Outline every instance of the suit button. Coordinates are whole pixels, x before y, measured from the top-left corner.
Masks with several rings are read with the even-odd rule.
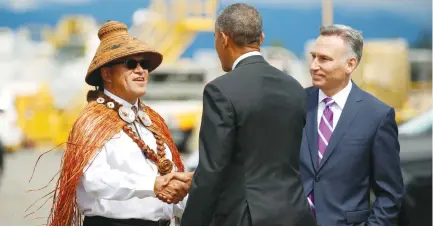
[[[320,181],[320,177],[318,176],[315,177],[315,182],[319,182]]]

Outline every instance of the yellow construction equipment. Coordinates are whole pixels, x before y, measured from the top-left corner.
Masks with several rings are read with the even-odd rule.
[[[21,128],[26,138],[32,141],[37,141],[38,145],[43,145],[52,143],[55,135],[59,132],[60,120],[59,116],[53,106],[53,99],[47,84],[43,84],[35,95],[16,96],[16,105],[18,117],[18,124]]]
[[[198,32],[211,32],[214,28],[214,23],[219,4],[219,0],[152,0],[147,10],[155,15],[143,24],[134,25],[135,37],[148,43],[164,55],[164,65],[173,65],[194,40]],[[26,138],[34,142],[37,146],[52,147],[66,142],[71,128],[80,112],[86,103],[85,99],[87,90],[93,89],[85,85],[74,102],[69,103],[65,109],[59,109],[54,106],[54,97],[47,84],[42,84],[39,91],[34,95],[17,96],[16,103],[18,115],[18,122]],[[52,45],[55,49],[72,53],[68,50],[88,51],[85,38],[90,37],[89,32],[95,32],[91,18],[79,16],[70,16],[62,18],[54,29],[45,28],[42,33],[42,38]],[[184,112],[175,113],[173,118],[180,130],[191,130],[195,112]],[[79,53],[74,57],[79,57],[85,55]],[[85,75],[75,75],[80,78]]]
[[[363,53],[363,57],[358,67],[353,74],[353,79],[361,88],[382,100],[384,102],[397,109],[401,109],[404,105],[408,98],[408,94],[410,87],[410,65],[408,59],[409,53],[409,49],[406,41],[399,39],[394,40],[372,40],[365,42]]]
[[[55,28],[51,28],[47,26],[43,28],[41,35],[43,40],[48,42],[56,49],[67,48],[74,45],[80,48],[82,52],[86,51],[85,40],[82,40],[87,37],[89,32],[93,32],[92,27],[95,23],[93,19],[89,17],[81,16],[67,16],[62,18],[57,24]]]
[[[432,49],[410,49],[409,54],[409,58],[411,74],[411,81],[409,90],[408,99],[405,103],[402,109],[400,109],[397,116],[399,121],[405,121],[414,117],[431,109],[432,103]]]
[[[163,54],[164,58],[164,64],[170,64],[176,62],[194,40],[198,32],[212,32],[214,29],[214,25],[219,3],[219,0],[152,0],[148,9],[155,16],[150,20],[139,26],[136,37],[148,43]]]
[[[60,147],[64,147],[68,137],[71,128],[80,111],[84,108],[86,93],[90,88],[78,95],[76,99],[69,103],[69,105],[64,109],[57,108],[53,105],[54,101],[52,93],[47,84],[42,84],[36,94],[30,95],[20,95],[16,97],[16,106],[18,117],[18,125],[22,130],[26,139],[33,142],[36,147],[49,147],[63,145]]]

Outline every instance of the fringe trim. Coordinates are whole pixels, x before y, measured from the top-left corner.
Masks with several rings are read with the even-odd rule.
[[[73,127],[68,138],[65,152],[63,154],[59,179],[56,184],[55,189],[40,199],[47,197],[52,194],[53,201],[51,210],[48,218],[47,225],[54,226],[77,226],[82,224],[82,219],[78,207],[76,195],[76,188],[85,167],[94,155],[96,151],[101,150],[105,143],[121,130],[126,124],[118,115],[117,111],[107,111],[108,108],[93,101],[91,101],[97,98],[96,92],[90,91],[87,97],[89,102],[78,118]],[[164,141],[171,150],[173,161],[177,168],[177,172],[184,172],[184,167],[180,155],[167,126],[165,122],[161,116],[149,107],[146,106],[149,116],[156,128],[160,131]]]

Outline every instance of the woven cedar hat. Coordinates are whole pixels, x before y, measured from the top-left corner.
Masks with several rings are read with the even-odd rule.
[[[100,43],[95,55],[89,67],[85,80],[87,84],[94,86],[98,86],[101,84],[102,80],[100,73],[100,68],[108,63],[121,58],[137,54],[141,54],[150,60],[149,72],[157,68],[162,62],[163,58],[161,54],[150,47],[145,43],[129,35],[126,25],[120,22],[114,21],[108,21],[99,29],[98,36],[100,40]]]

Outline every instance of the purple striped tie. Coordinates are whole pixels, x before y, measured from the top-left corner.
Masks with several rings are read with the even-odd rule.
[[[321,117],[319,126],[318,131],[318,163],[320,163],[325,153],[326,149],[327,146],[331,138],[331,137],[333,130],[333,113],[330,107],[336,102],[330,98],[326,98],[322,101],[325,103],[325,108]],[[308,201],[314,215],[315,215],[315,210],[314,199],[313,190],[308,197]]]

